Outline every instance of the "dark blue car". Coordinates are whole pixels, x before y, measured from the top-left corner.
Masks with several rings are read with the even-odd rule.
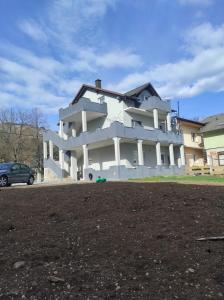
[[[0,186],[2,187],[9,186],[14,183],[27,183],[28,185],[32,185],[34,181],[34,171],[26,165],[25,164],[17,163],[0,163]]]

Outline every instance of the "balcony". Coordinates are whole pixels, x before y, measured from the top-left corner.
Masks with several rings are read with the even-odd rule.
[[[79,119],[79,115],[80,116],[82,111],[86,111],[88,114],[88,121],[95,119],[99,117],[106,116],[107,114],[107,104],[105,103],[100,104],[95,102],[91,101],[87,98],[82,97],[79,101],[79,102],[73,105],[70,105],[64,109],[61,108],[59,111],[59,119],[66,122],[72,122],[75,120]]]
[[[68,140],[64,140],[55,133],[51,131],[46,131],[44,134],[44,141],[52,140],[52,142],[60,147],[60,149],[67,150],[71,150],[86,144],[90,144],[99,142],[111,139],[114,137],[118,137],[133,140],[142,139],[142,140],[155,142],[160,141],[162,144],[167,145],[171,143],[178,145],[182,144],[183,140],[182,135],[178,135],[173,132],[164,132],[160,130],[147,130],[142,127],[125,127],[122,123],[118,122],[113,122],[110,127],[102,129],[98,129],[92,133],[87,131],[82,133],[76,137],[69,137]]]

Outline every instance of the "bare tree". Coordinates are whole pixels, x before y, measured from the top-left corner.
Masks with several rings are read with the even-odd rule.
[[[42,148],[43,150],[42,143],[42,132],[47,126],[47,124],[46,119],[44,115],[38,108],[34,108],[31,112],[31,118],[30,123],[33,128],[33,138],[35,145],[35,153],[34,157],[36,162],[36,167],[40,170],[43,164],[43,155]]]
[[[34,109],[30,111],[26,111],[11,109],[0,109],[0,161],[18,161],[26,163],[33,167],[41,169],[42,165],[42,136],[41,134],[42,128],[47,124],[43,115],[38,109]]]

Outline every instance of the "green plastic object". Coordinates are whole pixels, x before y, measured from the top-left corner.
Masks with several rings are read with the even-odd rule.
[[[106,182],[106,178],[100,178],[102,177],[96,179],[96,181],[97,183]]]

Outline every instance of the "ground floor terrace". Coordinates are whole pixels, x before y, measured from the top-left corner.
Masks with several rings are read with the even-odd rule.
[[[179,145],[171,143],[148,141],[140,139],[137,140],[114,137],[114,138],[96,143],[87,144],[77,147],[73,150],[62,150],[54,145],[52,141],[44,141],[44,177],[46,181],[53,179],[71,178],[75,181],[81,179],[88,180],[90,172],[93,176],[95,180],[98,176],[105,177],[109,180],[114,180],[134,178],[140,178],[150,176],[180,175],[184,173],[185,158],[183,145]]]

